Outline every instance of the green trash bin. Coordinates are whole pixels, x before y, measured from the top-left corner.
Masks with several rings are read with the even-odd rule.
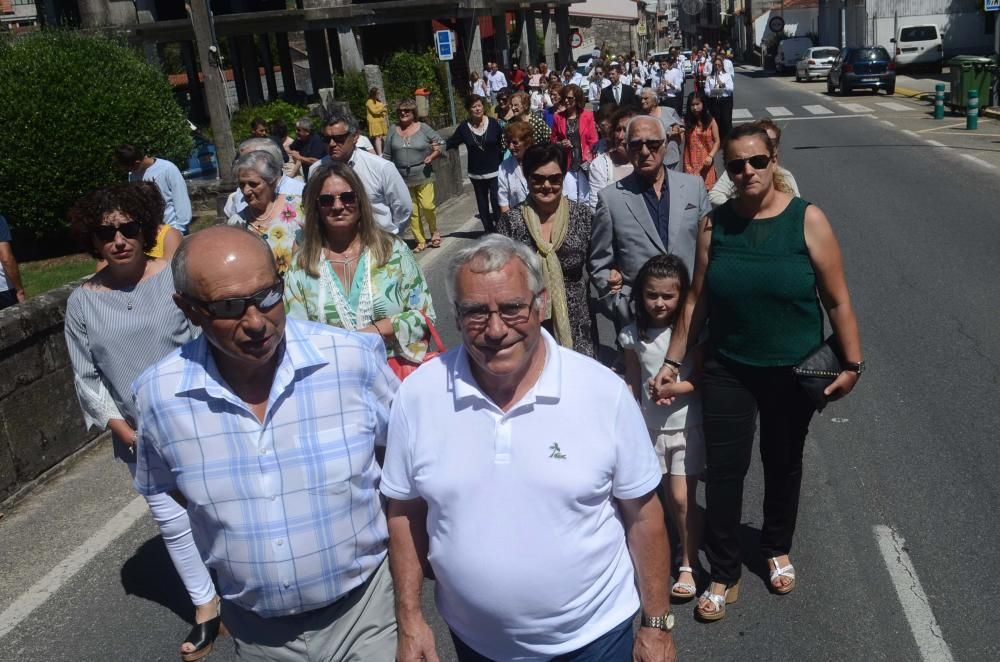
[[[978,90],[980,108],[988,107],[991,101],[990,92],[992,76],[991,68],[994,63],[993,59],[989,57],[970,55],[960,55],[953,58],[948,62],[951,72],[950,107],[953,112],[964,111],[966,107],[969,90]]]

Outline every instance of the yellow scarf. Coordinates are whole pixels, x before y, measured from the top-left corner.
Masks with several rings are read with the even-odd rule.
[[[537,251],[542,260],[542,265],[549,301],[548,318],[553,319],[553,328],[557,342],[562,346],[572,348],[573,342],[569,318],[563,271],[556,253],[565,239],[568,232],[569,220],[569,204],[567,198],[562,198],[559,205],[550,222],[552,225],[551,242],[545,242],[542,236],[541,221],[530,200],[523,207],[523,214],[526,226],[536,246]]]

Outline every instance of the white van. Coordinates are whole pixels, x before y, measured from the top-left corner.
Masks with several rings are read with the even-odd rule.
[[[784,39],[779,43],[775,56],[775,67],[778,74],[789,73],[793,71],[797,62],[806,51],[814,45],[810,37],[792,37]]]
[[[894,60],[897,67],[928,67],[939,73],[943,65],[943,46],[941,33],[937,25],[931,24],[922,24],[899,27],[895,38],[891,39],[894,49]]]

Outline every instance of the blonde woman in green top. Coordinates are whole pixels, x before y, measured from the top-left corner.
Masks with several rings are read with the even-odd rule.
[[[707,320],[709,337],[702,377],[703,425],[706,448],[706,547],[711,583],[699,600],[695,615],[705,621],[719,620],[738,595],[741,565],[739,532],[744,477],[750,465],[756,422],[759,415],[761,455],[765,478],[764,513],[760,544],[770,572],[769,590],[784,595],[795,588],[795,572],[789,557],[797,514],[804,442],[815,407],[795,379],[792,368],[822,344],[824,308],[840,345],[845,368],[825,391],[832,400],[847,395],[855,386],[863,366],[857,323],[845,279],[840,249],[827,217],[819,208],[775,188],[775,148],[764,127],[750,123],[733,129],[724,142],[725,166],[737,189],[737,197],[720,206],[700,229],[693,280],[680,330],[672,337],[665,366],[653,382],[662,403],[673,398],[677,372],[669,364],[681,362],[689,338],[697,338]]]
[[[334,162],[321,168],[311,179],[305,198],[306,224],[301,250],[286,274],[284,296],[286,312],[290,317],[324,323],[354,331],[378,333],[384,341],[388,357],[397,357],[420,363],[428,349],[426,319],[435,320],[431,295],[421,270],[404,242],[376,226],[368,196],[353,170],[346,164]]]

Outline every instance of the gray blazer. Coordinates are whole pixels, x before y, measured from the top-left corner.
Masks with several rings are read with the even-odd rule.
[[[670,198],[668,233],[668,245],[664,246],[642,196],[645,185],[634,173],[603,189],[598,195],[598,202],[592,225],[590,264],[591,274],[604,303],[604,308],[623,325],[632,319],[629,304],[632,284],[643,264],[654,255],[669,252],[681,258],[688,269],[689,275],[693,274],[699,221],[712,211],[703,180],[699,177],[667,169]],[[611,267],[617,268],[623,274],[624,284],[621,292],[615,295],[608,295],[607,281]]]

